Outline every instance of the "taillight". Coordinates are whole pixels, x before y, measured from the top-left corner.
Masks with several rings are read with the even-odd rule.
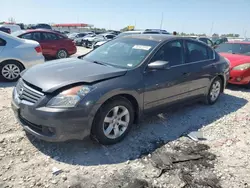
[[[42,49],[41,46],[36,46],[38,47],[35,47],[36,52],[38,53],[42,53]]]

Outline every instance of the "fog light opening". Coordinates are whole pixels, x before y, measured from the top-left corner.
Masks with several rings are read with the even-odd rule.
[[[243,79],[241,77],[237,77],[236,80],[237,81],[239,82]]]

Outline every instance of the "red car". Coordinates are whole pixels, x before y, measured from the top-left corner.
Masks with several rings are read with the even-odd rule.
[[[37,29],[35,30],[19,31],[12,34],[20,38],[34,40],[40,43],[41,47],[42,47],[43,55],[46,57],[55,57],[60,59],[61,58],[65,58],[76,53],[77,51],[76,47],[74,42],[66,36],[59,33],[51,30],[41,29]]]
[[[250,42],[236,41],[238,42],[230,42],[224,43],[220,45],[216,48],[216,51],[222,56],[226,58],[230,61],[230,78],[228,82],[232,84],[243,85],[248,86],[246,87],[250,89]]]

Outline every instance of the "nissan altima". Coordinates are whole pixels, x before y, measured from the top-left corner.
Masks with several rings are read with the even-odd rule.
[[[48,64],[38,65],[23,72],[13,92],[12,107],[18,120],[26,132],[30,133],[39,138],[48,141],[63,141],[71,139],[82,139],[90,134],[102,144],[114,144],[120,141],[127,135],[133,124],[140,122],[143,116],[153,113],[163,111],[167,107],[188,101],[202,100],[208,104],[214,104],[224,90],[229,76],[229,62],[204,43],[196,40],[180,37],[165,35],[131,35],[117,38],[84,55],[74,58],[55,60]]]

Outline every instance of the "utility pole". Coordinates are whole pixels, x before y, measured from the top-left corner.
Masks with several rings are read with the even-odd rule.
[[[163,20],[163,16],[164,16],[162,11],[160,26],[160,29],[162,29]]]
[[[213,26],[214,28],[214,22],[212,22],[212,25],[210,31],[210,36],[212,36]]]

